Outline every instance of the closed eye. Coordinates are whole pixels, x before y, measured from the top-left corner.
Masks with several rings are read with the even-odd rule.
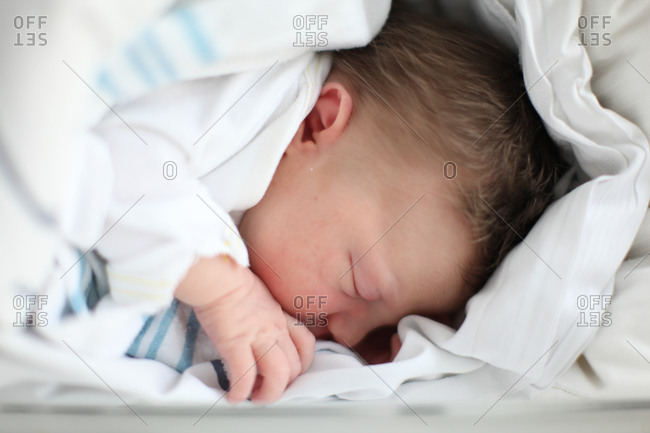
[[[354,267],[354,263],[353,258],[351,253],[349,254],[350,262],[350,270],[349,270],[351,282],[352,282],[352,289],[350,293],[348,293],[348,296],[352,298],[360,298],[361,296],[358,290],[357,289],[355,277]]]
[[[351,268],[349,272],[351,273],[352,287],[353,298],[357,298],[372,302],[372,301],[376,301],[382,298],[382,293],[378,282],[375,278],[369,279],[367,272],[372,272],[370,265],[366,263],[362,264],[362,268],[359,268],[359,259],[356,263],[352,261],[352,257],[350,253]]]

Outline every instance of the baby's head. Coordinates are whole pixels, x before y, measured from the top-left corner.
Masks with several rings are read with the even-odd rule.
[[[313,110],[301,124],[278,167],[264,198],[243,216],[239,229],[250,247],[251,267],[287,312],[295,315],[319,336],[331,335],[338,342],[354,347],[373,329],[394,324],[407,314],[419,314],[440,319],[459,310],[482,285],[507,252],[526,234],[551,199],[552,189],[558,174],[559,155],[527,97],[516,57],[489,40],[444,22],[423,21],[413,15],[393,14],[379,36],[367,47],[335,53],[334,65]]]

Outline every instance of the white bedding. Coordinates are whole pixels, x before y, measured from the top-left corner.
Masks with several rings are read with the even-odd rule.
[[[650,388],[650,374],[647,361],[650,357],[650,329],[647,325],[647,317],[650,305],[650,217],[647,213],[623,264],[616,273],[611,309],[611,325],[600,328],[580,359],[557,381],[554,387],[558,392],[548,392],[549,399],[562,393],[587,397],[618,399],[647,398]],[[591,86],[601,105],[616,112],[639,126],[646,136],[650,137],[650,51],[645,44],[650,38],[650,27],[647,23],[650,16],[650,3],[641,1],[610,0],[584,2],[583,16],[597,16],[600,21],[600,33],[609,33],[610,45],[606,42],[589,44],[586,48],[594,70]],[[602,28],[604,19],[610,22]]]
[[[650,305],[643,289],[648,267],[641,264],[628,279],[621,273],[629,271],[649,249],[646,235],[640,235],[626,264],[616,273],[629,250],[647,208],[650,191],[648,156],[648,116],[642,108],[620,109],[630,119],[645,127],[646,133],[614,111],[603,108],[590,87],[592,53],[578,43],[577,22],[580,15],[592,12],[580,0],[517,1],[514,10],[494,0],[465,2],[465,7],[475,11],[475,18],[510,43],[521,47],[522,63],[530,97],[556,140],[566,149],[573,151],[587,181],[552,205],[526,239],[507,258],[482,291],[469,302],[466,321],[458,332],[414,315],[401,321],[398,330],[404,346],[394,363],[366,368],[341,347],[325,342],[334,352],[319,355],[310,371],[295,382],[285,394],[284,401],[333,395],[350,399],[387,398],[405,380],[422,379],[399,388],[413,401],[428,402],[480,398],[497,398],[509,389],[509,395],[535,395],[549,388],[567,369],[557,388],[583,395],[596,395],[598,387],[586,379],[585,369],[573,363],[582,351],[612,392],[608,395],[624,396],[630,386],[640,395],[650,393],[629,375],[625,385],[615,384],[619,365],[634,365],[643,378],[650,378],[638,365],[639,354],[629,350],[628,340],[642,353],[650,354],[650,338],[635,325],[640,316],[639,305]],[[120,394],[139,401],[190,404],[213,402],[221,394],[210,381],[206,364],[193,367],[180,377],[173,370],[152,361],[81,355],[101,376],[102,381],[65,346],[47,344],[2,326],[0,330],[0,367],[13,375],[0,377],[0,401],[30,400],[57,384],[81,385],[108,392],[105,383]],[[79,89],[78,78],[58,72],[67,94],[46,86],[47,76],[39,76],[29,88],[33,76],[2,75],[1,91],[20,108],[13,113],[1,112],[2,142],[41,207],[56,214],[57,193],[66,181],[42,173],[56,172],[58,167],[46,167],[35,173],[21,143],[36,143],[64,168],[67,144],[73,133],[89,124],[77,118],[63,118],[53,109],[36,112],[42,128],[26,128],[29,97],[46,107],[65,100],[70,113],[82,113],[85,88]],[[33,220],[20,200],[3,201],[2,210],[9,222],[0,227],[3,236],[13,248],[2,248],[2,324],[13,319],[10,297],[18,284],[37,288],[59,241],[56,234]],[[606,329],[577,326],[579,296],[609,296],[617,283],[621,296],[614,295],[612,326]],[[75,2],[57,11],[48,8],[49,15],[76,18],[92,15],[110,25],[127,8],[126,3],[113,2],[112,14],[96,15]],[[38,59],[16,51],[10,52],[16,66],[31,62],[41,68],[51,65],[63,48],[52,41],[52,50]],[[128,28],[135,29],[159,8],[142,1]],[[110,41],[114,47],[130,33],[107,26],[109,37],[102,41],[83,40],[90,46],[100,47]],[[631,54],[630,61],[650,74],[646,57]],[[98,56],[79,56],[79,70],[83,72]],[[14,189],[3,176],[0,186],[7,197]],[[614,91],[608,100],[611,109],[621,105]],[[635,91],[650,83],[626,81]],[[70,32],[86,30],[68,27],[60,40],[72,37]],[[17,394],[16,385],[32,382]],[[621,349],[608,356],[612,344]],[[27,5],[38,10],[38,1]],[[88,34],[98,35],[96,25]],[[76,59],[69,51],[64,58]],[[11,89],[26,89],[19,94]]]

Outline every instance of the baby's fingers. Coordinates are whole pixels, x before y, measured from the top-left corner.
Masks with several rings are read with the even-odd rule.
[[[304,373],[310,366],[313,361],[315,352],[315,337],[303,324],[291,316],[287,314],[287,318],[290,336],[293,343],[298,353],[300,360],[300,370],[298,374]],[[298,375],[292,377],[292,382],[294,378]]]
[[[277,345],[282,349],[286,357],[289,368],[289,376],[288,383],[291,383],[301,372],[302,368],[300,355],[294,341],[291,337],[291,329],[288,329],[279,340]],[[293,326],[293,323],[288,326]]]
[[[261,384],[254,392],[252,398],[254,402],[259,404],[268,403],[275,401],[280,397],[286,388],[290,380],[291,369],[286,355],[283,349],[279,345],[277,341],[270,345],[257,343],[254,347],[253,351],[257,359],[257,368],[260,376],[262,377]]]
[[[253,353],[249,345],[230,343],[220,345],[219,350],[222,357],[226,364],[230,386],[227,392],[226,397],[230,403],[238,403],[248,398],[252,391],[257,374],[257,369]]]

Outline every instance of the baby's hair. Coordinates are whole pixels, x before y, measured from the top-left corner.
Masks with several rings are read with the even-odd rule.
[[[340,81],[353,95],[356,111],[370,111],[374,128],[386,139],[380,140],[392,155],[409,155],[430,165],[432,176],[456,177],[449,180],[458,194],[457,206],[473,232],[477,256],[469,268],[463,267],[459,271],[471,294],[480,289],[505,256],[530,230],[552,198],[552,192],[562,167],[558,149],[551,140],[527,96],[518,58],[489,37],[440,19],[426,19],[402,9],[394,8],[386,24],[378,36],[366,47],[335,52],[331,77]]]

